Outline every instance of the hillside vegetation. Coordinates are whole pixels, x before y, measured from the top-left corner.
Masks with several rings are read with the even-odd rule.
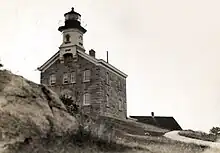
[[[180,130],[179,135],[195,139],[207,141],[216,142],[217,138],[217,136],[212,134],[208,134],[204,132],[200,132],[191,130],[184,130],[186,131],[181,131]]]
[[[204,151],[208,147],[191,144],[186,144],[168,139],[162,136],[167,130],[152,126],[138,123],[134,121],[126,120],[121,120],[107,116],[103,116],[97,119],[84,114],[85,124],[81,125],[78,118],[79,114],[70,113],[66,108],[66,106],[55,93],[46,86],[42,85],[36,84],[20,76],[15,75],[6,70],[0,70],[0,153],[6,152],[9,153],[89,153],[87,152],[95,153],[102,152],[115,153],[119,152],[134,153],[144,152],[145,153],[199,153]],[[144,132],[149,132],[151,136],[145,136]]]

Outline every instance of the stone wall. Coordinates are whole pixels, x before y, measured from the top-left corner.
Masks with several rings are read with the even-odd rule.
[[[91,63],[84,59],[80,57],[76,57],[78,58],[74,60],[69,56],[64,58],[64,63],[60,63],[59,59],[45,71],[46,72],[41,73],[41,83],[49,85],[49,78],[51,74],[55,74],[56,76],[56,82],[54,85],[48,86],[59,95],[64,94],[71,96],[75,103],[81,108],[81,107],[83,100],[83,95],[86,91],[87,92],[91,94],[91,106],[83,106],[83,111],[87,111],[85,112],[90,113],[96,112],[94,113],[99,114],[100,110],[100,103],[102,100],[103,95],[100,86],[101,82],[100,80],[99,73],[100,69],[92,63]],[[63,84],[63,75],[64,73],[68,73],[70,74],[72,72],[76,72],[76,83],[73,83]],[[90,82],[83,82],[83,71],[85,70],[87,69],[91,70],[91,78]],[[70,80],[70,75],[69,78]]]
[[[98,66],[79,56],[74,59],[70,55],[64,57],[64,63],[62,63],[58,60],[45,71],[46,72],[41,73],[41,83],[49,85],[49,79],[50,75],[55,74],[56,76],[56,84],[51,86],[50,85],[51,89],[55,91],[58,95],[65,94],[71,96],[75,103],[81,106],[83,99],[83,95],[86,91],[91,94],[91,105],[87,106],[83,106],[83,111],[88,113],[99,114],[108,114],[113,116],[122,118],[126,118],[127,111],[126,96],[126,82],[125,78],[119,76],[111,71],[108,71],[105,67]],[[76,72],[76,83],[63,84],[63,74],[72,72]],[[87,69],[91,70],[91,78],[90,82],[83,82],[83,71]],[[107,72],[109,75],[109,85],[106,81],[106,76]],[[107,105],[106,96],[109,95],[109,105]],[[119,104],[120,100],[122,104],[122,110],[119,109]]]
[[[125,118],[126,118],[127,114],[126,89],[126,79],[121,77],[110,71],[104,68],[101,68],[100,74],[102,82],[101,81],[102,87],[103,92],[104,90],[104,102],[106,107],[104,109],[106,114],[112,115],[116,117]],[[109,83],[106,82],[106,76],[107,72],[109,75]],[[120,100],[122,103],[122,109],[119,109],[119,104]],[[106,96],[108,95],[109,97],[109,102],[107,106],[107,101]]]

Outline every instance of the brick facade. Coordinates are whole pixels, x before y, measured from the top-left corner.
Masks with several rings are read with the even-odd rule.
[[[51,66],[41,73],[41,83],[50,86],[52,90],[53,90],[59,95],[65,94],[71,96],[75,103],[76,102],[83,111],[87,113],[92,113],[95,115],[106,114],[121,118],[126,118],[127,111],[126,96],[126,78],[116,74],[108,69],[102,66],[98,66],[86,59],[77,55],[75,59],[70,55],[66,55],[64,59],[64,63],[61,63],[58,58]],[[83,93],[90,93],[91,97],[90,98],[90,105],[83,105]],[[91,74],[89,82],[83,82],[83,74],[84,70],[90,70]],[[76,82],[71,84],[70,80],[70,75],[72,72],[76,72]],[[52,85],[49,84],[49,79],[53,73],[56,77],[56,83]],[[63,77],[64,73],[68,74],[68,79],[69,83],[63,84]],[[109,80],[107,83],[107,73],[109,76]],[[107,95],[109,100],[107,103]]]

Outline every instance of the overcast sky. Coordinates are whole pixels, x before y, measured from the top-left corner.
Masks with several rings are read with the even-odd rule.
[[[220,20],[219,16],[220,12],[220,0],[162,0],[0,0],[1,9],[0,10],[0,39],[1,45],[0,58],[5,67],[15,73],[23,76],[35,82],[40,83],[40,74],[36,69],[57,52],[62,39],[61,34],[57,29],[64,21],[63,14],[71,10],[71,6],[82,15],[83,25],[86,26],[87,32],[84,37],[84,45],[87,51],[92,48],[95,50],[98,58],[106,59],[106,51],[109,50],[109,62],[121,70],[128,74],[127,83],[127,93],[128,115],[149,115],[154,110],[155,115],[166,116],[174,116],[175,118],[183,128],[208,131],[213,126],[220,126]]]

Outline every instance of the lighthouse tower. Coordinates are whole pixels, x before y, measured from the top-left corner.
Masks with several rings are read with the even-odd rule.
[[[97,59],[95,51],[91,49],[86,53],[83,42],[83,36],[87,30],[81,26],[81,15],[73,10],[75,9],[73,7],[70,11],[64,14],[65,20],[64,24],[57,29],[62,33],[63,38],[58,51],[53,55],[42,65],[38,69],[41,73],[41,83],[46,85],[56,93],[60,96],[71,98],[72,104],[77,105],[82,113],[88,114],[96,118],[101,115],[112,116],[117,118],[126,119],[127,115],[126,81],[127,75],[123,72],[117,68],[102,59]]]
[[[85,52],[85,50],[83,44],[83,34],[85,34],[87,30],[81,26],[81,15],[73,10],[75,9],[73,8],[72,7],[71,11],[64,14],[65,20],[65,25],[58,28],[59,31],[62,32],[63,39],[62,43],[59,48],[60,50],[60,60],[62,64],[64,61],[64,56],[67,54],[72,54],[73,59],[76,55],[77,51],[80,51]]]

